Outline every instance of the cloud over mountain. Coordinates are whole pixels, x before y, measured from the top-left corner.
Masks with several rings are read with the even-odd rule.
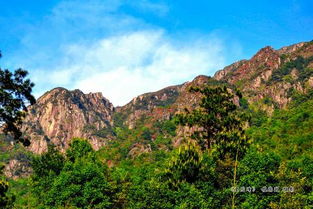
[[[28,27],[21,39],[23,50],[10,59],[20,64],[30,72],[31,79],[36,83],[35,93],[38,97],[47,90],[57,86],[62,86],[70,89],[77,88],[82,89],[85,93],[101,91],[115,106],[124,104],[137,95],[149,91],[153,91],[165,86],[177,84],[190,79],[200,74],[212,75],[216,71],[225,65],[225,56],[228,52],[224,46],[223,39],[213,34],[198,34],[194,37],[190,34],[172,34],[162,27],[151,24],[145,20],[128,14],[123,8],[131,8],[140,12],[148,12],[165,16],[169,9],[166,4],[154,3],[144,0],[135,5],[129,1],[108,0],[104,1],[93,0],[85,1],[69,0],[71,1],[62,1],[51,10],[50,14]]]

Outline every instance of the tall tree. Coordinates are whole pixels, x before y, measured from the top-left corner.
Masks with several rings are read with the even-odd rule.
[[[66,153],[65,157],[53,146],[49,146],[48,152],[40,156],[34,158],[32,163],[34,170],[32,177],[32,185],[33,193],[37,196],[36,200],[38,205],[42,206],[44,208],[112,208],[113,198],[114,200],[114,189],[109,181],[109,175],[108,168],[97,158],[95,153],[88,141],[77,138],[76,137],[71,143],[69,148]]]
[[[169,180],[169,184],[170,182],[171,187],[176,187],[183,182],[193,183],[200,179],[200,173],[202,172],[203,164],[203,157],[200,148],[196,145],[194,141],[187,141],[187,143],[180,146],[177,152],[172,157],[166,170],[164,178]]]
[[[240,92],[228,89],[226,86],[222,87],[213,87],[207,86],[203,88],[194,87],[190,88],[190,92],[197,92],[203,95],[202,99],[198,108],[191,111],[185,108],[185,112],[176,115],[176,120],[180,125],[192,127],[195,131],[192,133],[191,137],[196,140],[203,150],[210,149],[216,150],[219,154],[219,158],[225,158],[227,154],[234,159],[238,155],[244,152],[247,144],[247,140],[244,129],[248,121],[248,116],[240,112],[238,107],[235,103],[236,99],[240,99],[242,96]]]
[[[15,140],[23,143],[23,145],[27,146],[31,143],[26,137],[22,137],[22,133],[20,129],[20,125],[22,124],[22,120],[25,116],[27,111],[27,105],[29,104],[33,105],[36,101],[31,92],[34,85],[29,79],[25,79],[28,74],[28,72],[22,69],[18,69],[13,73],[7,69],[3,70],[0,67],[0,123],[5,134],[9,134],[13,136]],[[0,59],[1,57],[1,51],[0,53]]]
[[[236,90],[232,90],[226,87],[213,87],[207,86],[203,88],[193,87],[189,91],[199,93],[203,95],[199,108],[197,108],[190,112],[187,108],[184,113],[176,115],[178,123],[181,125],[192,127],[195,131],[193,132],[191,137],[196,140],[203,150],[216,151],[219,161],[223,163],[221,165],[225,164],[221,160],[229,161],[233,162],[233,169],[232,186],[237,187],[237,173],[238,161],[244,154],[248,145],[248,141],[244,129],[248,121],[248,117],[244,114],[240,112],[238,107],[235,103],[236,98],[238,100],[242,98],[242,94]],[[235,192],[233,192],[232,199],[232,208],[235,208]]]

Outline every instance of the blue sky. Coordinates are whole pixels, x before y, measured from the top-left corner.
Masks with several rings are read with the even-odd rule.
[[[21,67],[29,71],[31,80],[35,82],[34,94],[38,97],[46,91],[59,86],[71,89],[79,88],[86,93],[93,92],[100,92],[116,105],[123,105],[139,94],[157,90],[170,85],[179,84],[192,79],[199,74],[212,75],[221,68],[237,60],[249,58],[261,48],[268,45],[276,48],[304,41],[309,41],[313,39],[313,1],[307,0],[295,0],[231,1],[183,0],[177,1],[125,0],[30,0],[0,0],[0,32],[1,36],[0,47],[3,57],[0,61],[0,67],[14,69]]]

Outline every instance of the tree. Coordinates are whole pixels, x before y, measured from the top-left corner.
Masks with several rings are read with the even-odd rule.
[[[11,208],[12,205],[14,201],[14,196],[8,196],[7,191],[8,193],[8,182],[6,181],[5,180],[2,175],[2,171],[4,167],[5,166],[0,165],[0,197],[0,207],[3,208]]]
[[[247,188],[252,186],[255,187],[255,192],[240,192],[238,196],[239,203],[241,208],[273,208],[268,204],[279,203],[280,209],[282,203],[279,199],[280,193],[276,192],[266,192],[266,190],[275,189],[275,187],[280,186],[277,178],[276,177],[277,173],[280,172],[281,167],[280,166],[281,159],[280,159],[279,155],[274,152],[262,152],[258,151],[255,147],[251,147],[248,151],[244,158],[242,159],[238,168],[238,172],[240,176],[239,188]],[[280,190],[285,186],[289,186],[289,184],[284,184],[286,185],[281,185]],[[285,207],[288,208],[301,208],[299,207]]]
[[[52,184],[55,178],[59,175],[63,168],[65,163],[65,159],[63,155],[58,151],[54,145],[49,145],[48,148],[48,152],[45,153],[41,155],[33,157],[31,164],[33,169],[33,173],[31,178],[32,186],[32,193],[37,197],[45,198],[47,194],[48,193],[46,192],[51,190]]]
[[[37,204],[45,208],[49,207],[56,208],[64,207],[85,208],[111,208],[113,203],[114,191],[108,179],[108,168],[100,162],[88,141],[82,139],[76,138],[71,143],[65,157],[57,150],[52,146],[49,147],[48,152],[33,159],[33,163],[34,173],[32,177],[32,188],[37,197]]]
[[[36,102],[35,98],[31,94],[34,84],[28,79],[25,80],[25,78],[28,74],[28,72],[22,69],[18,69],[13,73],[7,69],[3,70],[0,67],[0,122],[3,127],[4,133],[12,135],[16,141],[22,142],[24,146],[28,146],[30,143],[30,141],[24,137],[22,137],[22,133],[19,127],[22,123],[22,119],[25,117],[27,110],[27,104],[33,104]],[[1,52],[0,57],[1,59]]]
[[[38,156],[35,156],[32,160],[32,167],[34,172],[33,175],[34,176],[41,178],[41,177],[45,177],[52,174],[55,175],[59,175],[64,165],[65,161],[65,159],[63,155],[56,149],[55,145],[51,144],[49,145],[48,146],[48,152]]]
[[[184,113],[176,115],[176,120],[180,126],[181,125],[192,127],[197,129],[195,130],[191,137],[196,140],[203,150],[207,149],[216,148],[222,158],[224,158],[226,153],[235,159],[237,151],[245,151],[247,143],[247,137],[246,139],[244,128],[248,119],[246,115],[239,112],[238,108],[234,102],[235,96],[240,98],[242,97],[241,93],[237,90],[234,95],[226,86],[222,87],[216,87],[214,88],[208,86],[204,88],[193,87],[189,89],[192,92],[200,92],[203,96],[199,107],[191,112],[187,108]]]
[[[198,147],[193,141],[187,141],[187,143],[180,146],[177,152],[173,155],[165,172],[165,180],[168,180],[170,185],[174,188],[178,186],[183,182],[193,183],[199,180],[202,167],[203,167],[203,159],[201,150]]]
[[[248,120],[247,116],[239,111],[237,106],[234,102],[236,98],[241,99],[242,95],[239,91],[235,91],[227,88],[226,86],[222,87],[213,87],[207,86],[203,88],[195,87],[191,87],[189,91],[199,93],[203,95],[199,108],[197,108],[190,112],[187,108],[184,113],[176,115],[176,119],[178,124],[191,127],[195,130],[192,134],[191,137],[196,140],[203,150],[217,151],[217,161],[225,160],[225,162],[231,160],[233,167],[232,187],[237,187],[237,172],[238,160],[244,156],[248,143],[244,128],[247,124]],[[235,192],[233,192],[232,201],[232,208],[235,208]]]
[[[51,188],[47,193],[46,199],[44,200],[44,204],[48,206],[56,208],[70,206],[77,208],[111,208],[113,200],[114,194],[113,188],[107,179],[106,175],[107,171],[106,167],[99,162],[95,161],[91,161],[90,159],[83,158],[81,159],[77,159],[74,163],[69,161],[65,165],[63,169],[59,175],[54,179],[52,183]]]
[[[94,151],[90,143],[87,141],[83,139],[78,138],[74,138],[70,144],[70,147],[66,152],[67,159],[71,161],[71,162],[75,162],[78,159],[89,157],[94,157]]]

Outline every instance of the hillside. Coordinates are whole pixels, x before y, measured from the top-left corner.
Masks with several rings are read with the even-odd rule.
[[[47,150],[47,144],[52,143],[63,151],[68,148],[69,140],[75,137],[82,137],[88,139],[93,146],[94,149],[98,149],[105,144],[106,133],[102,130],[110,129],[113,125],[112,120],[112,115],[114,111],[114,107],[107,99],[103,97],[101,93],[96,93],[84,94],[79,90],[69,91],[63,88],[56,88],[46,93],[38,99],[36,104],[30,107],[28,116],[25,120],[23,127],[24,132],[32,141],[30,148],[30,150],[36,153],[41,153]]]
[[[154,132],[152,127],[155,123],[171,119],[176,113],[180,112],[186,108],[191,109],[197,106],[200,100],[199,95],[189,92],[190,86],[219,85],[226,85],[232,88],[237,88],[241,91],[252,109],[266,111],[269,115],[277,108],[285,108],[297,94],[306,94],[313,85],[313,45],[311,41],[292,45],[276,50],[270,47],[266,47],[257,52],[251,59],[239,61],[216,72],[213,78],[205,76],[199,76],[190,82],[175,86],[167,87],[159,91],[139,95],[127,104],[121,107],[114,108],[112,104],[99,93],[84,94],[78,90],[70,91],[63,88],[56,88],[46,93],[38,99],[37,104],[30,107],[29,114],[25,120],[23,127],[25,135],[31,138],[32,143],[29,149],[37,154],[47,150],[47,143],[54,143],[61,151],[67,149],[69,141],[74,137],[80,137],[87,138],[95,149],[99,149],[109,141],[117,138],[113,128],[123,125],[132,130],[141,125],[150,128]],[[172,141],[175,144],[179,137]],[[178,134],[183,132],[180,128]],[[157,136],[152,135],[152,140]]]
[[[215,73],[214,78],[218,80],[225,81],[239,88],[243,92],[250,103],[256,103],[262,101],[266,103],[262,108],[271,112],[273,111],[275,107],[284,108],[291,101],[294,94],[301,93],[306,93],[313,85],[312,69],[313,65],[313,46],[312,42],[306,42],[293,45],[276,50],[270,47],[266,47],[261,50],[249,60],[243,60],[230,65]]]
[[[308,208],[312,201],[312,171],[313,113],[313,41],[291,45],[277,50],[270,47],[266,47],[258,51],[251,59],[239,61],[216,72],[213,77],[202,75],[180,85],[167,87],[156,92],[145,93],[136,97],[123,107],[115,107],[100,93],[85,94],[79,90],[72,91],[62,88],[56,88],[46,93],[38,99],[36,104],[29,107],[29,112],[22,127],[24,134],[31,139],[31,146],[26,149],[18,144],[10,144],[10,139],[1,141],[1,161],[6,163],[5,174],[14,179],[11,193],[19,196],[17,206],[26,205],[31,208],[40,203],[42,207],[52,204],[57,207],[64,207],[72,197],[76,206],[80,204],[74,197],[81,195],[78,182],[86,177],[101,179],[101,184],[95,183],[83,185],[89,199],[89,187],[93,187],[101,199],[104,192],[108,197],[107,207],[124,208],[172,208],[178,204],[183,208],[213,208],[221,205],[230,207],[230,189],[234,161],[228,158],[224,159],[197,148],[184,148],[184,140],[192,135],[200,127],[187,127],[177,123],[176,114],[198,110],[203,97],[202,93],[189,91],[191,87],[217,87],[226,86],[229,92],[241,91],[244,97],[236,96],[231,100],[240,113],[248,114],[250,119],[244,128],[250,145],[246,153],[239,162],[238,171],[238,186],[255,186],[260,189],[255,193],[239,193],[236,200],[240,208]],[[168,178],[171,168],[181,172],[185,165],[180,168],[180,154],[185,152],[186,156],[181,157],[195,169],[199,168],[200,177],[195,177],[194,181],[182,181],[180,188],[169,186],[163,178]],[[265,193],[259,190],[265,186],[293,188],[298,193],[271,192]],[[76,143],[76,152],[71,141],[76,137],[87,139]],[[54,144],[55,149],[49,158],[48,146]],[[38,160],[34,171],[31,163],[33,158]],[[46,196],[45,200],[37,200],[35,194]],[[52,171],[45,171],[48,162],[53,167]],[[195,165],[187,160],[195,157]],[[37,193],[30,192],[29,187],[34,188]],[[43,170],[38,170],[36,166],[44,166]],[[53,198],[59,193],[63,194],[57,199]],[[28,198],[32,198],[30,202],[25,203]],[[67,194],[76,194],[70,198]],[[45,187],[48,193],[42,192]],[[53,184],[46,184],[51,180]]]

